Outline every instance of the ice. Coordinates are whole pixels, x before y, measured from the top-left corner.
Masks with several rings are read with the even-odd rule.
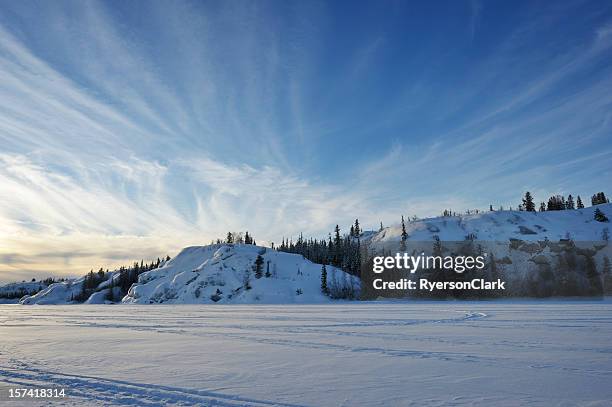
[[[515,406],[609,406],[612,399],[612,302],[608,301],[553,301],[441,302],[350,302],[321,305],[148,305],[0,306],[0,384],[69,387],[72,397],[61,403],[67,405],[331,406]]]

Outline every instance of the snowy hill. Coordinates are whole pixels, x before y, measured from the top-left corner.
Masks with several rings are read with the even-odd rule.
[[[161,262],[160,267],[140,274],[138,281],[129,290],[121,302],[133,304],[168,303],[180,304],[207,303],[320,303],[332,301],[321,293],[321,265],[313,263],[299,255],[280,252],[252,245],[222,245],[199,246],[184,248],[173,260]],[[53,284],[34,295],[23,297],[19,303],[26,305],[39,304],[68,304],[77,302],[78,296],[82,294],[85,277]],[[99,304],[108,303],[108,294],[113,280],[113,290],[117,295],[120,275],[116,270],[103,276],[104,281],[98,284],[86,300],[85,304]],[[327,267],[329,285],[346,286],[359,289],[358,279],[328,265]],[[255,269],[255,262],[260,255],[260,279]]]
[[[486,241],[508,241],[512,239],[518,239],[526,241],[541,241],[547,239],[553,241],[570,238],[575,241],[601,241],[605,229],[611,230],[610,223],[594,221],[594,212],[596,207],[612,220],[612,204],[602,204],[594,207],[572,210],[537,212],[513,211],[497,211],[481,212],[477,214],[429,218],[406,222],[406,230],[408,234],[408,239],[414,241],[432,241],[436,235],[443,241],[462,241],[468,236],[473,236],[475,240]],[[371,243],[373,247],[381,247],[390,248],[394,244],[398,246],[401,239],[401,224],[385,228],[374,235],[367,235],[365,240]]]
[[[31,305],[36,304],[41,305],[62,304],[79,303],[78,298],[82,294],[84,281],[87,278],[84,276],[76,279],[63,281],[52,284],[35,294],[26,296],[18,302],[25,305]],[[118,272],[111,272],[105,274],[102,282],[98,284],[93,293],[84,302],[88,304],[102,304],[107,303],[106,298],[109,291],[109,286],[110,282],[118,277]]]
[[[595,221],[593,212],[598,209],[612,220],[612,204],[603,204],[583,209],[541,212],[495,211],[467,215],[439,217],[406,222],[407,250],[416,253],[431,251],[433,241],[439,237],[445,255],[456,253],[471,245],[468,249],[483,252],[493,261],[490,272],[505,279],[511,287],[504,295],[533,296],[564,295],[591,295],[586,293],[593,292],[594,273],[599,275],[606,292],[612,293],[612,273],[607,272],[612,254],[608,243],[610,223]],[[82,293],[85,277],[53,284],[39,292],[21,299],[21,304],[62,304],[85,301],[90,304],[107,303],[111,285],[115,301],[138,304],[165,303],[315,303],[331,301],[320,290],[321,266],[306,259],[301,255],[286,253],[252,245],[219,244],[184,248],[174,259],[161,262],[158,267],[139,275],[137,283],[125,286],[123,299],[119,287],[121,274],[117,271],[102,275],[84,299],[76,299]],[[402,229],[400,224],[374,232],[366,232],[361,235],[361,242],[369,254],[396,252],[400,247]],[[357,290],[361,282],[340,270],[328,265],[328,285]],[[255,264],[260,255],[261,278],[256,277]]]
[[[223,245],[216,245],[189,247],[184,249],[174,258],[159,268],[142,274],[137,284],[133,285],[122,302],[143,304],[154,303],[315,303],[329,302],[330,298],[321,293],[321,265],[313,263],[299,255],[280,252],[265,248],[251,245]],[[339,284],[351,284],[358,288],[359,280],[333,267],[328,267],[329,282],[335,281]],[[257,278],[255,263],[259,255],[263,261],[261,265],[261,277]]]
[[[612,247],[609,243],[611,223],[595,221],[594,210],[599,209],[608,219],[612,219],[612,204],[602,204],[594,207],[572,210],[537,212],[513,211],[493,211],[467,215],[431,218],[407,222],[405,224],[407,234],[406,251],[414,255],[423,252],[431,254],[436,236],[440,239],[443,255],[462,254],[483,254],[488,260],[488,266],[483,277],[490,279],[501,278],[508,283],[508,289],[502,294],[508,296],[562,296],[612,294],[612,273],[609,268],[612,257]],[[367,245],[370,253],[393,253],[400,250],[402,229],[400,224],[380,230],[375,234],[363,237],[362,242]]]
[[[31,281],[33,282],[22,282],[10,283],[0,287],[0,303],[16,303],[24,296],[33,294],[38,292],[42,290],[47,287],[47,284],[43,282]]]

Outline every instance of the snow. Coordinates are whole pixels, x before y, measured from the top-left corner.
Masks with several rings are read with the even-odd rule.
[[[52,284],[43,290],[34,295],[25,297],[20,300],[21,304],[27,305],[40,304],[38,305],[61,304],[66,304],[71,302],[72,298],[77,296],[80,293],[84,278],[83,277],[75,280],[69,280]]]
[[[174,258],[159,268],[142,274],[138,283],[131,287],[123,302],[143,304],[154,303],[284,303],[318,303],[332,301],[321,292],[321,265],[312,262],[299,255],[286,253],[252,245],[223,245],[216,245],[189,247],[184,249]],[[330,266],[328,270],[330,280],[349,281],[358,286],[358,279]],[[257,279],[253,268],[258,255],[262,256],[262,277]],[[270,277],[264,277],[269,269]],[[248,287],[244,281],[248,275]]]
[[[260,303],[265,304],[308,303],[325,303],[333,300],[321,293],[321,265],[311,262],[300,255],[281,252],[258,246],[239,244],[221,244],[217,245],[186,247],[172,260],[161,262],[160,267],[141,274],[137,283],[132,286],[121,302],[137,304],[166,303],[172,304],[209,303]],[[54,284],[35,295],[23,298],[19,303],[27,305],[69,304],[81,292],[83,278]],[[358,290],[359,279],[331,266],[327,266],[329,284],[338,284],[351,285]],[[90,304],[105,304],[111,278],[117,284],[119,273],[115,271],[104,281],[85,303]],[[257,278],[255,274],[254,265],[258,255],[263,259],[262,269],[263,277]],[[267,270],[271,275],[265,277]]]
[[[1,286],[0,287],[0,304],[5,303],[17,303],[19,300],[19,298],[5,298],[8,296],[12,297],[17,294],[17,295],[21,295],[21,293],[25,293],[22,295],[32,294],[37,292],[48,286],[45,283],[36,281],[32,281],[28,282],[19,282],[11,283]]]
[[[608,406],[612,397],[612,301],[552,301],[442,302],[372,302],[317,305],[152,305],[144,307],[127,305],[100,306],[92,305],[22,307],[15,305],[0,305],[0,389],[3,385],[22,386],[67,387],[71,397],[58,404],[80,406],[136,405],[273,406],[520,406]],[[48,405],[34,402],[27,405]]]
[[[582,209],[538,212],[512,211],[490,211],[467,215],[428,218],[414,221],[407,221],[405,225],[410,241],[432,241],[436,235],[443,241],[463,241],[467,235],[474,235],[479,241],[508,241],[512,239],[520,239],[526,241],[541,241],[546,239],[556,241],[569,237],[575,241],[601,241],[604,229],[609,228],[611,235],[610,223],[594,221],[594,211],[598,208],[610,219],[612,219],[612,204],[602,204]],[[399,244],[401,237],[401,224],[385,228],[374,235],[368,234],[363,241],[372,243],[374,247],[389,247],[392,243]]]
[[[122,301],[126,303],[148,304],[153,303],[260,303],[265,304],[330,302],[329,298],[321,294],[320,285],[321,265],[313,263],[298,255],[274,251],[268,248],[243,244],[221,245],[185,247],[176,257],[141,275],[138,283],[132,287]],[[499,263],[498,268],[508,281],[518,286],[537,274],[541,264],[556,265],[560,248],[557,243],[570,237],[582,249],[594,250],[594,259],[597,269],[602,270],[605,257],[612,258],[612,247],[601,241],[607,228],[610,235],[610,223],[594,221],[593,215],[596,207],[612,220],[612,204],[602,204],[594,207],[572,210],[539,212],[507,211],[482,212],[477,214],[431,218],[407,222],[408,247],[416,253],[430,251],[436,235],[444,242],[463,242],[469,235],[488,254],[493,254]],[[21,304],[66,304],[81,291],[83,278],[54,284],[37,294],[20,300]],[[401,238],[401,225],[396,225],[377,232],[365,231],[361,237],[362,244],[371,252],[398,251]],[[359,287],[359,281],[338,269],[328,266],[328,281]],[[253,266],[258,255],[262,255],[264,272],[269,269],[272,277],[257,279],[254,275]],[[110,283],[110,279],[99,284],[98,291],[86,303],[104,303],[105,291]],[[537,247],[529,243],[546,241],[551,243]],[[116,279],[120,276],[115,271],[111,278]],[[246,289],[246,274],[250,289]],[[447,244],[444,250],[452,251]]]

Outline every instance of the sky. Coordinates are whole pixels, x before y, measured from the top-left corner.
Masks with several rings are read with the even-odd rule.
[[[457,210],[517,205],[524,191],[530,190],[538,203],[557,193],[587,197],[600,190],[612,193],[612,3],[601,1],[512,2],[306,1],[3,1],[0,10],[0,282],[46,276],[80,275],[90,270],[175,254],[183,246],[205,244],[232,231],[249,231],[258,242],[268,244],[300,233],[323,238],[338,223],[344,230],[357,217],[367,229],[399,222],[400,216],[437,216],[446,208]]]

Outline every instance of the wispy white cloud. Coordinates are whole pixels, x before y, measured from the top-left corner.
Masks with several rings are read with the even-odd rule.
[[[40,13],[32,13],[28,4],[10,3],[11,14],[0,11],[0,281],[35,274],[79,274],[91,268],[172,253],[186,245],[206,243],[230,230],[248,229],[260,241],[275,241],[300,232],[322,237],[337,223],[344,226],[359,216],[366,227],[395,222],[401,215],[431,216],[446,208],[460,210],[491,203],[509,205],[525,187],[542,194],[564,192],[581,180],[582,194],[612,178],[609,166],[610,144],[600,144],[610,131],[610,24],[596,25],[586,40],[561,49],[556,55],[519,52],[543,27],[529,20],[464,73],[464,80],[445,88],[437,82],[446,78],[433,68],[447,64],[446,53],[417,52],[407,68],[425,59],[428,69],[399,78],[402,67],[395,66],[399,40],[379,26],[344,50],[328,45],[338,22],[324,3],[291,3],[282,17],[270,10],[272,3],[216,3],[151,2],[137,11],[138,18],[101,2],[38,2]],[[470,28],[472,35],[484,27],[481,3],[473,1]],[[385,79],[381,65],[393,67],[394,76]],[[143,35],[142,21],[154,27]]]

